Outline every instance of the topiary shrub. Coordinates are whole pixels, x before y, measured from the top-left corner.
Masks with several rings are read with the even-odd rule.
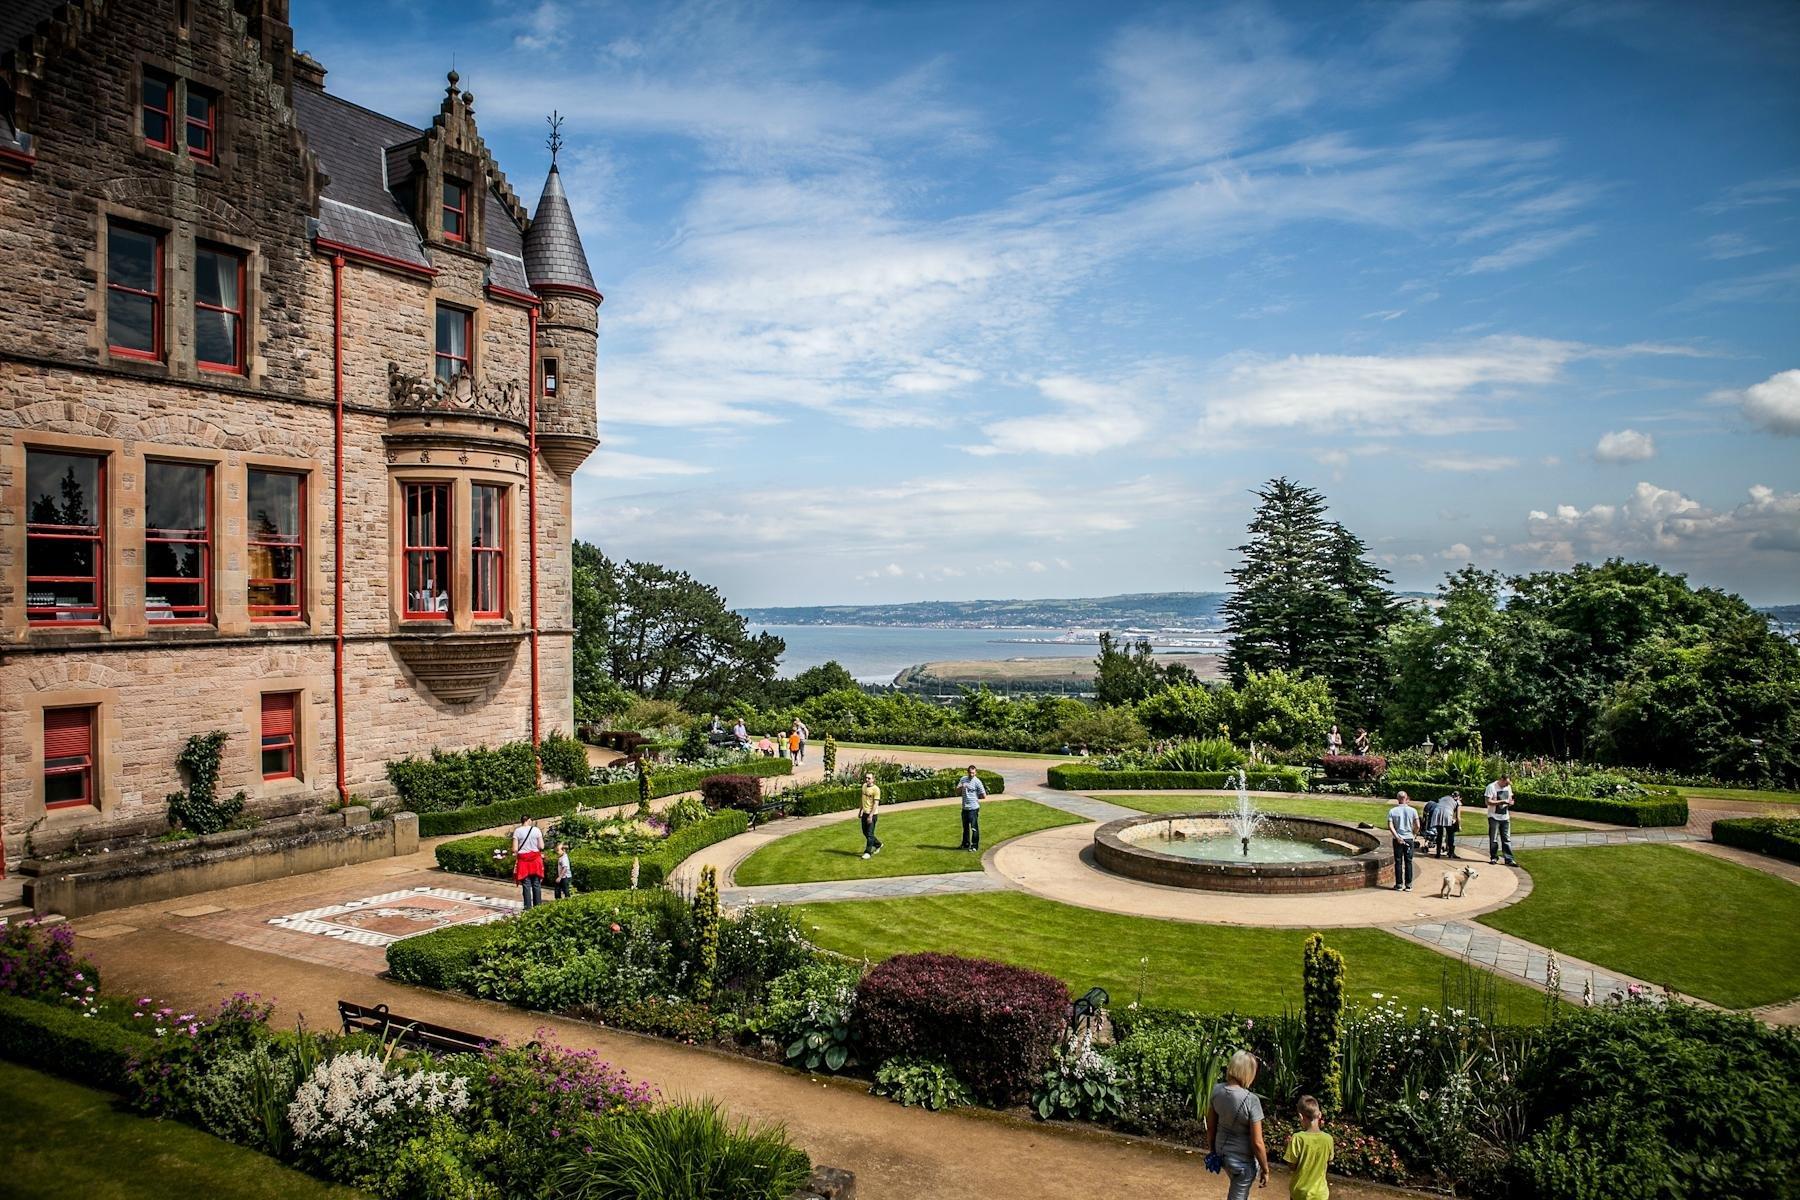
[[[717,964],[721,915],[720,910],[720,897],[716,868],[709,864],[701,868],[699,883],[692,905],[692,918],[696,955],[693,995],[698,1000],[705,1001],[712,995]]]
[[[862,1036],[868,1059],[877,1064],[891,1058],[922,1058],[941,1061],[979,1097],[997,1105],[1013,1104],[1029,1095],[1062,1039],[1067,1023],[1069,992],[1063,981],[1044,973],[989,960],[930,952],[894,956],[875,967],[858,985],[852,1022]]]
[[[637,763],[637,781],[638,795],[637,816],[642,817],[650,816],[653,790],[647,766],[643,759],[639,759]]]
[[[825,779],[834,778],[837,758],[837,744],[834,737],[828,734],[824,741],[823,758],[823,770]]]
[[[173,792],[166,797],[171,823],[196,834],[204,835],[225,830],[242,815],[247,795],[241,790],[228,800],[218,800],[216,789],[224,745],[230,736],[225,731],[217,731],[189,736],[177,758],[177,765],[189,782],[188,790]]]
[[[700,785],[701,796],[708,807],[715,810],[730,809],[753,812],[762,806],[762,792],[759,780],[752,776],[740,774],[716,775],[702,781]]]
[[[537,750],[538,761],[544,773],[571,788],[588,785],[591,773],[585,747],[581,742],[558,731],[553,731],[540,740]]]
[[[1338,1055],[1344,1008],[1343,985],[1345,965],[1341,953],[1325,946],[1322,935],[1315,932],[1306,940],[1303,957],[1303,1039],[1300,1058],[1301,1087],[1315,1096],[1326,1113],[1336,1112],[1341,1104],[1341,1068]]]

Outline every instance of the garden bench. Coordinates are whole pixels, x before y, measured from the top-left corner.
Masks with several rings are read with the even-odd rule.
[[[1099,1017],[1110,1001],[1109,993],[1103,988],[1096,986],[1071,1003],[1070,1010],[1070,1024],[1077,1029]]]
[[[450,1053],[479,1052],[492,1045],[493,1039],[452,1028],[392,1014],[386,1004],[371,1007],[340,1000],[337,1005],[345,1034],[360,1032],[375,1034],[385,1042],[390,1040],[411,1048]]]

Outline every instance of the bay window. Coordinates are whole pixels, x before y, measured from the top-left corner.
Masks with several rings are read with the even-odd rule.
[[[96,709],[92,707],[44,709],[43,766],[44,807],[48,810],[94,805],[96,801],[94,782],[94,754]]]
[[[211,618],[210,595],[211,549],[210,537],[211,469],[207,465],[151,460],[145,463],[145,501],[146,519],[145,602],[146,618],[153,623],[204,623]]]
[[[264,694],[261,698],[260,726],[261,732],[261,771],[263,779],[270,781],[297,777],[297,744],[296,725],[298,692]]]
[[[448,383],[454,381],[458,375],[471,374],[472,311],[439,304],[436,310],[436,336],[435,369],[436,377]]]
[[[246,272],[244,255],[234,251],[202,243],[196,246],[194,308],[196,361],[200,369],[220,372],[243,373],[245,361],[244,293]]]
[[[115,222],[108,222],[106,291],[107,341],[113,355],[159,361],[163,350],[163,303],[164,297],[163,236],[154,232]]]
[[[505,553],[504,546],[505,522],[503,508],[506,489],[497,485],[475,484],[471,490],[471,541],[472,615],[477,618],[502,618],[505,614]]]
[[[406,519],[404,549],[406,580],[404,614],[407,619],[430,619],[449,620],[451,615],[450,576],[450,486],[443,483],[407,484],[403,486]]]
[[[298,621],[303,617],[304,525],[304,479],[298,475],[251,468],[248,472],[247,502],[248,612],[252,621]]]
[[[99,624],[103,617],[104,521],[104,460],[100,457],[45,450],[27,450],[25,479],[26,523],[26,588],[27,620],[34,624]]]

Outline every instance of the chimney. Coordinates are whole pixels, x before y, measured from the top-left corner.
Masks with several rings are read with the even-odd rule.
[[[292,56],[292,68],[295,81],[323,91],[327,69],[317,60],[305,52],[295,51]]]

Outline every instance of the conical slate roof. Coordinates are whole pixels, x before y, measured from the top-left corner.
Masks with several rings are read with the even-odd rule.
[[[532,223],[524,238],[524,253],[527,275],[533,287],[560,285],[597,291],[556,165],[552,163]]]

